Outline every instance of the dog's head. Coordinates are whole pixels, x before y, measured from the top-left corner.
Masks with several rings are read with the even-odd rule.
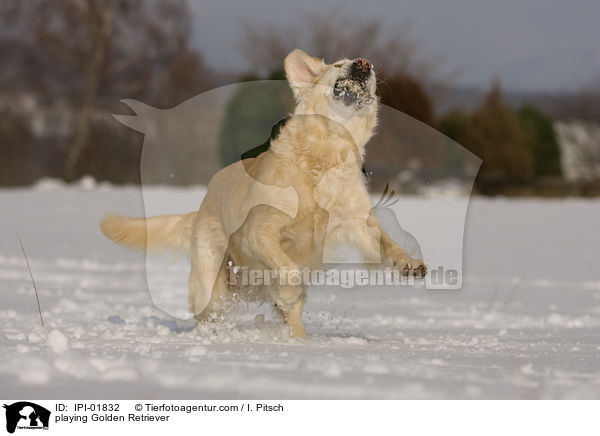
[[[301,50],[296,49],[287,56],[284,63],[287,77],[297,102],[295,114],[318,114],[329,118],[349,128],[356,123],[362,124],[362,129],[372,130],[375,124],[377,105],[375,72],[371,63],[363,58],[351,59],[342,59],[331,64],[327,64],[321,59],[311,57]],[[361,121],[367,122],[366,127]]]

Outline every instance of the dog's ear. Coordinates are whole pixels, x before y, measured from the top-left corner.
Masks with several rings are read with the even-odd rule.
[[[284,65],[286,76],[296,97],[301,89],[308,84],[313,82],[316,77],[323,71],[326,66],[322,59],[315,58],[310,56],[300,49],[295,49],[285,58]]]

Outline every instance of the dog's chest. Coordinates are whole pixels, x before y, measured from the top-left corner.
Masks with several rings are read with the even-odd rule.
[[[316,179],[313,191],[313,195],[317,205],[331,213],[341,210],[351,210],[356,199],[365,191],[364,178],[357,165],[339,165],[321,173]]]
[[[326,227],[334,221],[349,219],[358,213],[365,212],[361,209],[369,210],[370,205],[362,173],[354,167],[341,166],[324,172],[315,178],[315,183],[312,188],[311,201],[302,204],[309,207],[301,207],[303,213],[299,214],[296,224],[301,227],[306,227],[309,221],[313,231],[314,237],[318,240]]]

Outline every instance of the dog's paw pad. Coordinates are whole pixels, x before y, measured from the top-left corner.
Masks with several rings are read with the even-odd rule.
[[[419,278],[423,278],[425,277],[427,273],[427,269],[426,265],[422,264],[418,265],[413,271],[413,273],[414,277]]]
[[[394,261],[394,267],[400,268],[400,273],[405,277],[413,276],[417,278],[424,278],[427,272],[427,268],[424,264],[419,261],[412,260],[414,261],[402,262],[398,262]]]

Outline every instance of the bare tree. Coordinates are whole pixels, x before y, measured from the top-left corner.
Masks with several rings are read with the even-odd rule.
[[[89,26],[89,37],[84,40],[86,45],[85,50],[90,55],[83,57],[81,64],[84,75],[84,83],[80,109],[77,113],[76,119],[75,134],[68,151],[65,167],[65,176],[69,179],[74,178],[76,166],[79,161],[83,149],[89,140],[92,111],[95,105],[110,44],[113,30],[116,2],[107,0],[100,5],[95,2],[77,1],[73,2],[77,13]]]
[[[384,35],[381,23],[376,20],[368,20],[347,15],[332,10],[324,14],[311,13],[301,16],[296,27],[272,25],[254,25],[243,23],[244,31],[240,47],[254,69],[263,73],[267,73],[280,68],[285,55],[295,48],[300,47],[313,56],[321,57],[331,62],[343,57],[351,58],[366,57],[372,61],[378,71],[389,74],[408,73],[429,79],[434,71],[433,64],[426,60],[418,53],[416,41],[410,37],[410,25],[406,23],[397,26],[394,31]]]
[[[74,179],[80,173],[82,154],[92,141],[91,128],[95,114],[99,108],[106,108],[123,98],[142,98],[149,103],[159,105],[175,104],[174,99],[187,98],[208,87],[211,78],[199,55],[189,47],[190,25],[186,0],[40,0],[36,2],[23,2],[19,0],[4,0],[0,10],[0,18],[7,28],[0,37],[6,52],[13,53],[13,63],[10,69],[0,70],[0,76],[8,76],[13,84],[20,82],[20,86],[37,95],[39,100],[65,100],[73,110],[72,135],[68,141],[63,176],[67,179]]]

